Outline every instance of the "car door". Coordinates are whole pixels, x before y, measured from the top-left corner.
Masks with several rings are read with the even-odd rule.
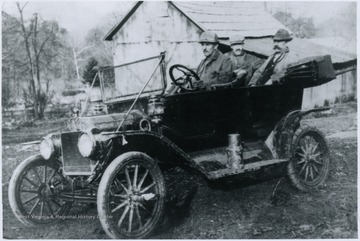
[[[301,109],[303,90],[300,88],[290,88],[280,85],[266,85],[262,86],[248,87],[247,101],[249,108],[249,119],[248,126],[249,126],[247,134],[251,137],[257,139],[261,138],[264,139],[268,136],[278,122],[291,111]]]
[[[244,88],[229,88],[225,89],[213,91],[211,96],[212,104],[213,120],[215,124],[216,128],[216,132],[218,136],[224,136],[225,139],[229,133],[240,133],[241,135],[241,130],[246,128],[248,116],[248,103],[246,102],[247,90]]]
[[[210,93],[207,91],[200,91],[202,92],[184,93],[165,97],[165,109],[164,122],[163,124],[165,132],[179,137],[184,140],[194,140],[207,138],[214,135],[215,131],[212,114]]]

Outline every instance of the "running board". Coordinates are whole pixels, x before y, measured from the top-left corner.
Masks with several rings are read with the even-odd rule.
[[[275,164],[286,162],[289,160],[287,159],[270,159],[272,160],[267,160],[261,161],[245,164],[243,168],[235,169],[228,168],[224,169],[220,169],[215,171],[213,171],[206,173],[207,178],[211,180],[219,179],[220,178],[229,176],[236,175],[252,171],[257,170],[263,167]]]

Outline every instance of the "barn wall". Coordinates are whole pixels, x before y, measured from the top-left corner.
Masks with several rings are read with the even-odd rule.
[[[114,60],[114,64],[117,65],[157,55],[166,50],[167,79],[169,84],[168,69],[174,64],[181,64],[194,69],[204,57],[200,46],[197,42],[202,31],[179,12],[173,5],[166,1],[158,2],[146,2],[145,0],[114,37],[113,41],[115,45]],[[142,84],[140,80],[144,82],[149,78],[156,65],[156,61],[152,61],[147,64],[136,65],[125,68],[117,69],[115,73],[116,85],[117,90],[122,94],[132,92],[139,89]],[[159,76],[155,76],[158,82],[160,80]],[[156,89],[156,86],[151,87]]]
[[[317,106],[323,106],[326,100],[331,104],[335,102],[336,100],[343,101],[347,99],[352,96],[357,97],[356,87],[357,89],[356,80],[357,82],[356,70],[352,70],[336,76],[338,77],[331,81],[326,84],[319,86],[305,89],[303,96],[303,104],[302,108],[305,109],[312,108],[316,105]]]

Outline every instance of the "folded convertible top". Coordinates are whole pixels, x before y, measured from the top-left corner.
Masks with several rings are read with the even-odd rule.
[[[302,59],[296,63],[292,64],[287,68],[285,76],[283,80],[283,85],[289,85],[295,87],[300,87],[305,88],[317,86],[328,82],[336,78],[335,71],[331,59],[331,55],[325,55],[323,56],[315,56]]]

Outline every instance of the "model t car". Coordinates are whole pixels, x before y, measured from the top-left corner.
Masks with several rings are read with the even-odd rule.
[[[42,139],[40,146],[40,154],[27,158],[17,167],[12,176],[9,187],[9,198],[11,209],[20,222],[29,226],[51,223],[68,214],[74,202],[90,202],[97,203],[99,219],[105,232],[112,238],[139,238],[148,237],[155,229],[162,218],[167,190],[162,172],[171,167],[180,167],[208,180],[213,181],[240,176],[247,173],[281,163],[287,163],[287,175],[296,188],[306,191],[313,189],[324,183],[329,171],[329,151],[324,136],[314,127],[300,125],[300,120],[308,113],[325,109],[301,110],[304,88],[318,85],[336,78],[330,56],[322,56],[306,59],[288,68],[284,78],[279,84],[247,87],[231,83],[220,86],[213,86],[212,90],[204,91],[193,89],[190,79],[197,78],[196,73],[181,65],[174,65],[169,68],[169,75],[174,85],[171,91],[166,92],[166,78],[165,53],[158,56],[114,67],[104,67],[99,69],[95,78],[99,77],[101,90],[106,109],[106,115],[82,116],[69,119],[64,125],[61,132],[50,134]],[[150,79],[144,81],[134,96],[122,95],[112,98],[107,97],[116,88],[106,79],[106,71],[113,71],[118,68],[128,68],[135,64],[156,59],[157,66]],[[157,87],[149,88],[151,78]],[[209,169],[209,162],[216,163]]]

